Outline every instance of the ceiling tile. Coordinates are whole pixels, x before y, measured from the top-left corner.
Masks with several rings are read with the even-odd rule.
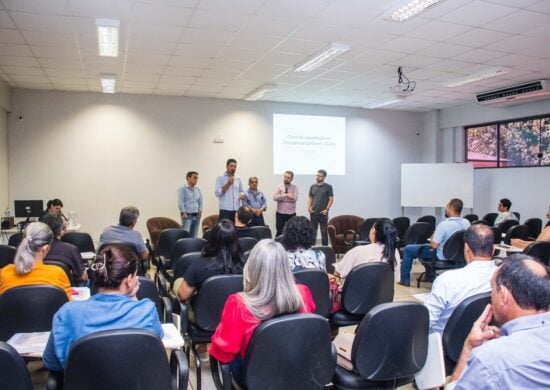
[[[174,54],[180,56],[186,57],[209,58],[216,58],[219,54],[223,47],[219,46],[203,45],[181,44],[177,44]]]
[[[15,24],[12,22],[11,18],[8,13],[9,12],[4,11],[0,11],[0,26],[3,28],[10,28],[8,29],[16,28]]]
[[[8,44],[0,43],[0,53],[2,53],[2,55],[9,56],[33,56],[27,45],[22,45]]]
[[[258,13],[260,15],[271,16],[302,20],[316,20],[327,7],[331,3],[327,0],[302,0],[298,1],[290,0],[267,0]]]
[[[34,57],[26,57],[6,56],[0,55],[0,65],[3,65],[17,67],[21,66],[22,67],[34,67],[39,68],[40,66]],[[8,74],[10,73],[6,71]]]
[[[179,56],[172,56],[168,64],[171,67],[177,67],[181,66],[191,68],[205,68],[210,67],[214,60],[207,58],[187,57]]]
[[[71,59],[76,59],[80,59],[79,52],[76,48],[65,47],[47,46],[31,46],[33,53],[38,57],[52,58]]]
[[[205,68],[197,67],[189,67],[179,66],[175,67],[171,66],[167,66],[164,71],[164,75],[185,76],[191,77],[192,76],[199,76],[203,73],[204,69]]]
[[[55,59],[49,58],[39,58],[38,61],[40,65],[44,68],[50,68],[53,70],[57,70],[61,71],[66,70],[80,70],[82,66],[81,61],[79,60]]]
[[[72,15],[80,16],[84,16],[96,18],[106,18],[121,19],[129,17],[132,5],[130,1],[122,0],[66,0]]]
[[[21,11],[29,13],[37,13],[49,15],[70,15],[66,0],[2,0],[6,8],[11,11]]]
[[[262,5],[262,1],[252,0],[233,0],[229,1],[209,0],[203,0],[198,4],[198,8],[202,10],[215,11],[222,11],[240,14],[255,14],[259,9]]]
[[[204,29],[186,28],[180,40],[181,43],[193,44],[198,45],[211,45],[224,46],[233,39],[238,34],[222,31],[215,31]]]
[[[15,12],[11,12],[11,15],[15,23],[19,29],[24,30],[54,32],[69,33],[73,32],[72,18],[68,16],[34,14]]]
[[[229,45],[229,47],[236,48],[255,50],[263,52],[268,51],[278,46],[279,43],[281,43],[281,38],[273,36],[244,34],[240,33],[234,38]]]
[[[76,42],[75,38],[73,34],[50,32],[37,31],[33,31],[23,30],[21,32],[27,43],[31,45],[52,46],[72,47],[76,47]]]
[[[137,22],[160,25],[179,26],[186,26],[193,13],[193,10],[186,8],[162,6],[138,3],[134,3],[131,12],[131,20]]]
[[[436,42],[428,40],[408,37],[406,36],[402,36],[390,41],[385,43],[384,49],[393,51],[412,54],[429,47],[434,45]]]
[[[42,69],[41,68],[27,67],[17,66],[19,67],[9,66],[2,66],[3,70],[10,75],[13,79],[21,79],[20,75],[21,76],[33,76],[46,77]]]
[[[169,55],[155,54],[140,53],[132,52],[127,52],[127,63],[137,63],[149,65],[166,65],[169,61],[171,57]]]
[[[472,26],[479,27],[513,13],[517,12],[516,8],[487,3],[480,0],[474,0],[455,10],[451,13],[442,16],[441,20]]]
[[[490,44],[494,42],[500,41],[507,38],[512,35],[506,33],[494,31],[487,30],[483,28],[475,28],[463,34],[454,37],[447,40],[448,44],[449,43],[457,44],[467,46],[474,48],[479,48]]]
[[[407,33],[407,36],[424,39],[440,41],[444,41],[452,37],[463,34],[472,29],[472,27],[446,22],[436,20],[432,20]]]
[[[246,22],[248,16],[242,15],[208,11],[197,10],[193,15],[188,25],[189,27],[201,29],[208,29],[218,31],[231,31],[236,32],[240,30],[241,26]]]
[[[176,48],[176,43],[154,41],[150,40],[133,40],[128,43],[128,48],[127,46],[129,52],[134,52],[142,54],[164,54],[168,55],[173,54]]]
[[[0,43],[26,44],[24,43],[27,43],[25,41],[18,30],[1,28],[0,31]]]
[[[522,33],[536,27],[543,26],[550,24],[550,17],[546,14],[524,10],[518,10],[512,14],[485,25],[484,28],[510,33]]]
[[[170,26],[166,25],[145,24],[139,23],[131,23],[128,25],[129,37],[132,40],[141,40],[163,42],[178,42],[183,33],[184,29],[183,27]]]
[[[266,35],[286,37],[293,32],[298,30],[305,22],[290,19],[274,17],[267,15],[265,16],[255,15],[247,17],[246,21],[240,30],[242,32],[254,34],[257,33]]]
[[[471,48],[464,46],[450,44],[444,43],[439,43],[415,53],[421,55],[430,56],[442,58],[451,58],[456,56],[462,53],[469,51]]]

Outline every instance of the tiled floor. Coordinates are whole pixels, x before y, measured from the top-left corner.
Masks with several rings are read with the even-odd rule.
[[[411,276],[412,284],[414,287],[407,288],[396,284],[395,289],[394,300],[398,301],[415,300],[412,296],[414,294],[430,292],[431,284],[429,283],[422,283],[419,289],[416,288],[416,278],[423,268],[422,266],[415,262],[413,266],[413,272]],[[42,390],[46,388],[45,385],[47,377],[47,371],[43,369],[40,362],[31,362],[28,366],[32,377],[34,389],[38,389]],[[215,390],[215,386],[212,379],[210,371],[210,366],[208,362],[204,362],[202,365],[202,390]],[[191,355],[189,381],[189,389],[196,390],[196,372],[194,366],[194,359]],[[402,386],[401,389],[414,389],[412,385]]]

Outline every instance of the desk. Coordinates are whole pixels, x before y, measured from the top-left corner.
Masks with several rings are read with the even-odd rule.
[[[496,249],[504,251],[508,254],[516,253],[520,253],[523,252],[523,249],[515,247],[510,245],[504,244],[496,244],[495,247]]]
[[[45,349],[50,332],[33,332],[31,333],[18,333],[12,336],[8,341],[9,344],[14,347],[21,356],[30,357],[41,358]],[[164,333],[162,340],[165,349],[170,350],[182,348],[185,343],[181,335],[176,328],[174,324],[170,323],[161,325]]]
[[[5,229],[1,229],[0,232],[0,243],[3,244],[7,244],[10,236],[14,234],[19,233],[19,228],[15,227],[11,227],[13,228]]]

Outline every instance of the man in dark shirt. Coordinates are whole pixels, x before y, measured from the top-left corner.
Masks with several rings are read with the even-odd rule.
[[[333,202],[333,191],[332,186],[326,183],[325,180],[327,173],[325,170],[321,169],[317,171],[316,179],[316,183],[311,186],[309,191],[308,206],[308,210],[310,213],[310,219],[316,235],[318,225],[320,226],[322,242],[324,246],[328,245],[328,236],[327,232],[328,214]]]
[[[254,214],[253,210],[248,206],[245,205],[240,207],[237,212],[235,216],[235,222],[234,220],[235,230],[238,237],[251,237],[255,238],[259,240],[259,237],[250,227]]]
[[[69,243],[61,241],[61,237],[65,234],[66,230],[65,222],[60,215],[48,214],[43,217],[43,222],[49,226],[54,235],[54,239],[50,245],[50,249],[45,258],[47,260],[49,259],[59,261],[67,264],[72,274],[72,279],[75,281],[83,281],[87,280],[87,274],[84,268],[82,258],[77,247]]]

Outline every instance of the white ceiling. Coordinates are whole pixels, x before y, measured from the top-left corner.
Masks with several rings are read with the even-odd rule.
[[[543,78],[550,78],[550,0],[446,0],[405,23],[385,21],[382,17],[402,1],[378,0],[0,0],[0,76],[13,87],[58,90],[101,91],[100,73],[117,74],[117,91],[127,93],[242,99],[248,93],[266,82],[277,83],[278,89],[267,94],[262,100],[362,107],[394,99],[389,87],[397,83],[397,67],[402,64],[406,76],[417,82],[416,91],[404,101],[386,108],[417,111],[425,111],[471,102],[476,92]],[[111,59],[98,56],[95,21],[96,17],[121,19],[121,48],[119,58]],[[311,73],[295,73],[293,66],[331,42],[344,42],[353,46],[350,51]],[[448,88],[444,85],[470,74],[496,67],[510,68],[509,74],[457,88]]]

